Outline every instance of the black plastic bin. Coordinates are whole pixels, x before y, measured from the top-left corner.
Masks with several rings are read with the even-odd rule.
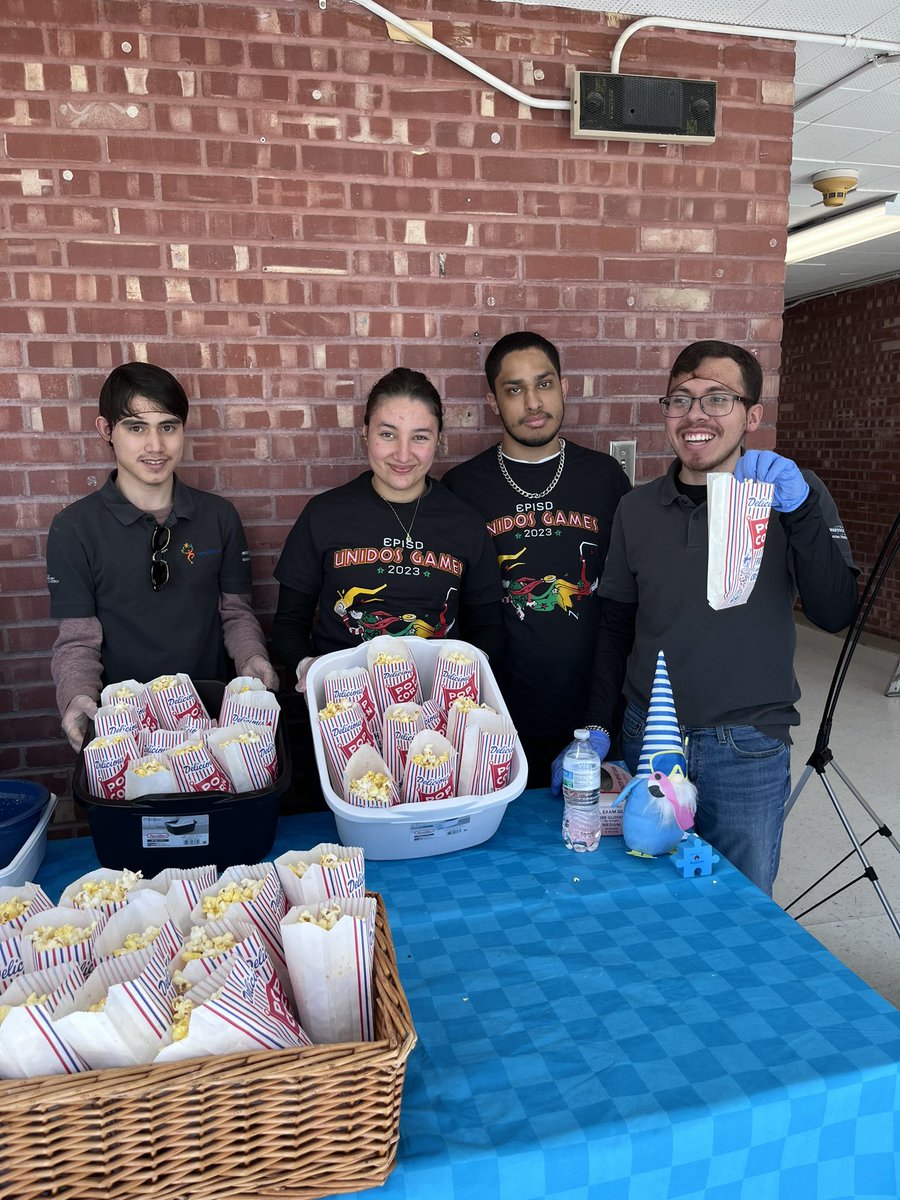
[[[98,860],[105,868],[139,870],[147,877],[170,867],[190,867],[214,864],[221,870],[236,864],[251,864],[264,860],[275,840],[280,801],[292,782],[290,754],[284,732],[284,722],[280,719],[276,735],[278,774],[270,789],[240,794],[221,792],[150,796],[134,800],[106,800],[89,794],[83,752],[79,756],[73,781],[74,802],[85,809]],[[217,718],[226,685],[219,681],[193,681],[210,715]],[[94,736],[92,725],[86,740]]]

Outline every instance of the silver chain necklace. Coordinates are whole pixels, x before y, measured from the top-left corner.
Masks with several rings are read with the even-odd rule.
[[[560,437],[559,463],[555,474],[549,485],[541,492],[534,493],[526,491],[515,482],[510,475],[505,464],[502,449],[502,443],[497,446],[497,458],[502,476],[509,486],[520,495],[531,500],[541,500],[554,490],[562,475],[565,463],[565,449],[566,443],[564,439]]]
[[[417,515],[420,501],[423,493],[421,493],[417,499],[412,519],[408,528],[403,523],[393,505],[386,498],[382,497],[394,515],[405,535],[405,540],[404,545],[406,549],[413,549],[415,546],[411,534]]]

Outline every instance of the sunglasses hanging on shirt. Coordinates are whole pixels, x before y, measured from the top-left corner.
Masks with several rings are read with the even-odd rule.
[[[156,525],[151,536],[151,553],[150,574],[151,584],[154,592],[158,592],[165,586],[169,579],[169,565],[163,556],[168,549],[171,539],[171,529],[165,526]]]

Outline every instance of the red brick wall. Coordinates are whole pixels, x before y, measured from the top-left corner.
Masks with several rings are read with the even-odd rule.
[[[92,426],[100,381],[118,362],[144,357],[178,373],[193,399],[185,479],[231,497],[244,518],[254,556],[256,602],[264,620],[274,607],[273,562],[307,495],[344,481],[360,468],[360,399],[379,375],[399,362],[429,372],[449,402],[446,459],[470,455],[496,437],[480,369],[486,347],[511,328],[533,327],[559,342],[571,387],[567,429],[585,443],[606,448],[611,437],[637,436],[640,477],[657,475],[667,460],[655,402],[676,349],[698,337],[717,336],[754,345],[767,369],[778,363],[790,150],[793,52],[784,44],[659,31],[633,39],[624,53],[626,71],[716,79],[719,86],[719,138],[705,147],[571,139],[567,113],[526,109],[423,48],[389,42],[383,23],[352,3],[209,3],[109,0],[5,0],[0,90],[0,221],[7,231],[0,274],[0,533],[5,569],[0,634],[1,772],[36,775],[63,791],[72,757],[60,736],[48,671],[52,638],[42,559],[45,531],[58,508],[101,484],[110,461]],[[601,14],[463,0],[440,4],[401,5],[415,18],[434,17],[434,36],[531,94],[566,97],[566,66],[607,70],[617,31]]]
[[[835,497],[865,583],[900,505],[900,280],[807,301],[785,311],[781,393],[778,417],[778,448],[821,476]],[[865,629],[895,639],[900,635],[900,557],[884,582]]]

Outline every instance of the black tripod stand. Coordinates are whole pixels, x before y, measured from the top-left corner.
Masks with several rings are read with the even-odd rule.
[[[793,790],[785,806],[785,819],[813,771],[818,774],[836,812],[853,846],[852,850],[784,908],[788,912],[816,888],[855,853],[864,867],[862,874],[840,887],[795,916],[799,919],[861,880],[868,879],[872,884],[896,933],[900,938],[900,922],[883,891],[876,872],[867,857],[863,846],[877,835],[887,838],[900,854],[900,845],[890,830],[837,764],[829,745],[834,713],[850,662],[879,591],[900,548],[900,513],[898,513],[882,546],[863,592],[856,618],[848,630],[829,689],[813,752],[797,785]],[[829,765],[875,824],[877,828],[860,842],[826,774]]]

